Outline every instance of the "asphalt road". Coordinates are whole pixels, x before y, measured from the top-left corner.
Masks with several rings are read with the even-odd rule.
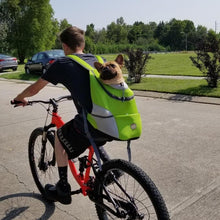
[[[141,138],[132,142],[132,161],[143,169],[153,180],[158,187],[165,200],[171,216],[172,220],[220,220],[220,214],[220,105],[196,103],[191,98],[190,102],[154,98],[150,97],[137,96],[136,100],[142,117],[143,125],[143,133]],[[14,108],[8,103],[18,93],[25,88],[28,84],[0,80],[0,185],[0,219],[67,219],[77,219],[82,220],[97,219],[94,206],[89,200],[81,195],[74,196],[72,204],[67,206],[57,203],[53,205],[44,202],[34,184],[29,168],[27,152],[27,144],[30,133],[35,128],[43,125],[45,117],[45,110],[40,106]],[[126,149],[126,144],[122,142],[114,142],[106,145],[106,149],[110,154],[112,158],[127,158]],[[68,93],[64,88],[47,87],[34,98],[44,98],[57,97]],[[60,104],[60,113],[65,121],[71,118],[75,113],[74,105],[70,102]]]

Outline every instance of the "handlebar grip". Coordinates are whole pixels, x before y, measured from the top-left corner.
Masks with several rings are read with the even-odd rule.
[[[23,102],[15,100],[11,100],[10,104],[11,102],[11,106],[12,105],[22,104]]]
[[[19,104],[24,104],[22,101],[12,100],[10,102],[11,105],[14,105],[14,107],[24,106],[25,105],[21,105]],[[30,103],[26,104],[29,105],[29,104]]]

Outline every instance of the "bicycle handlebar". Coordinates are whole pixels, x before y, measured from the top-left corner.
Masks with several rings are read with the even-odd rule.
[[[55,104],[61,101],[62,100],[66,99],[67,100],[72,100],[72,96],[70,95],[66,96],[62,96],[57,98],[53,98],[46,101],[44,100],[38,100],[28,101],[27,105],[31,105],[35,103],[51,104]],[[13,107],[18,107],[20,103],[21,104],[24,102],[13,100],[11,100],[10,104],[15,106]]]

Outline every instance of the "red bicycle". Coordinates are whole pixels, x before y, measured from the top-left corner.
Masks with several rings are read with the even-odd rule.
[[[91,201],[95,203],[97,214],[99,218],[104,220],[111,219],[161,219],[166,220],[170,219],[165,203],[159,191],[153,182],[145,172],[131,162],[119,159],[110,160],[102,163],[101,167],[94,155],[94,149],[92,145],[88,149],[88,154],[78,158],[79,164],[78,171],[76,167],[76,160],[69,160],[69,166],[72,174],[79,186],[79,189],[71,192],[72,195],[81,193],[85,196],[88,196]],[[48,105],[46,108],[47,112],[45,126],[34,129],[30,136],[28,150],[30,167],[36,185],[44,198],[45,194],[44,186],[49,183],[54,185],[58,180],[56,161],[54,149],[54,141],[55,129],[61,127],[64,123],[58,113],[58,102],[66,100],[72,100],[71,96],[63,96],[56,99],[53,98],[46,101],[42,100],[29,101],[27,105],[32,105],[36,103],[40,103]],[[49,114],[52,116],[49,125],[47,122]],[[103,152],[99,151],[100,155]]]

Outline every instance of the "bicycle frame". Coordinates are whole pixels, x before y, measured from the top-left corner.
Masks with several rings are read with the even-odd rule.
[[[82,162],[86,162],[86,166],[83,166],[83,171],[80,169],[80,172],[78,172],[74,163],[71,159],[68,162],[71,172],[73,176],[79,185],[81,190],[77,190],[70,193],[72,194],[76,194],[81,193],[85,196],[87,196],[88,192],[92,190],[90,186],[88,184],[91,179],[90,174],[94,152],[94,148],[91,146],[89,146],[88,149],[89,150],[88,157],[86,157],[86,161],[83,157],[78,159],[81,160],[82,158]],[[125,213],[120,213],[118,206],[118,204],[120,204],[125,207],[124,203],[119,199],[117,205],[115,202],[111,197],[104,187],[104,189],[107,195],[107,196],[102,197],[105,199],[112,202],[113,206],[114,206],[116,211],[104,204],[103,204],[96,200],[96,198],[92,198],[90,197],[91,200],[101,207],[102,207],[110,212],[114,215],[118,217],[123,217]],[[49,125],[45,125],[44,129],[46,133],[51,127],[57,127],[58,130],[61,127],[65,124],[61,117],[59,116],[57,112],[57,108],[53,106],[52,117],[51,122]],[[123,191],[128,197],[131,200],[130,196],[126,194],[126,190],[125,192],[124,189],[120,187],[120,184],[119,184],[116,179],[116,183]],[[49,108],[48,111],[49,113]]]
[[[88,156],[88,162],[87,160],[85,175],[82,173],[80,173],[78,172],[74,163],[72,160],[68,160],[68,163],[72,174],[75,179],[79,185],[81,189],[81,193],[85,196],[87,196],[87,192],[92,189],[87,185],[87,184],[90,179],[90,175],[92,160],[94,154],[94,150],[92,146],[88,147],[89,151]],[[55,110],[52,113],[51,125],[55,125],[57,128],[57,129],[61,127],[65,124],[62,119]]]

